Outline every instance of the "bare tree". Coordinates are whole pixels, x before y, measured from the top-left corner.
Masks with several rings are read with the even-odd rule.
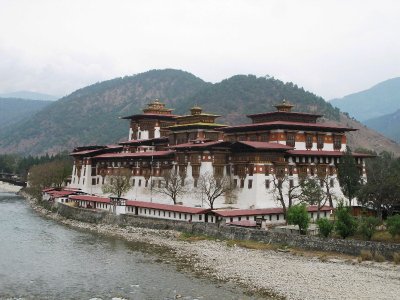
[[[217,177],[207,172],[199,177],[198,182],[197,188],[196,192],[202,196],[205,196],[205,202],[209,205],[211,209],[214,209],[214,204],[217,199],[222,196],[227,196],[232,197],[233,191],[234,193],[235,188],[229,176],[219,176]]]
[[[174,204],[177,204],[177,199],[188,192],[187,186],[186,188],[184,178],[177,173],[171,170],[163,174],[163,179],[160,185],[158,185],[151,183],[151,187],[152,191],[159,194],[163,194],[171,198]]]
[[[58,188],[62,187],[66,179],[71,172],[71,163],[67,161],[62,161],[60,160],[33,166],[29,171],[28,182],[30,187],[30,191],[36,199],[40,199],[42,189],[49,187],[53,187]]]
[[[115,175],[113,175],[109,176],[109,182],[104,185],[103,185],[102,189],[103,193],[108,194],[110,194],[116,196],[117,198],[121,198],[121,196],[128,192],[131,187],[130,178],[130,176],[128,172],[124,173],[122,173]]]
[[[272,193],[274,194],[275,198],[282,207],[284,215],[286,215],[288,208],[293,206],[295,200],[299,198],[301,194],[300,184],[294,184],[294,179],[290,179],[287,175],[282,176],[278,176],[272,173]]]

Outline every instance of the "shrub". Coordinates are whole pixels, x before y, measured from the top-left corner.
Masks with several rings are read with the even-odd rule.
[[[393,238],[397,235],[400,235],[400,215],[394,215],[396,216],[388,217],[387,222],[387,229],[392,236]]]
[[[375,252],[374,256],[374,260],[377,262],[383,262],[385,261],[385,257],[378,252]]]
[[[361,250],[360,255],[362,261],[368,261],[373,259],[373,255],[371,251],[367,250]]]
[[[379,224],[379,220],[377,218],[370,216],[368,217],[362,217],[359,222],[359,228],[358,228],[361,235],[367,240],[371,240],[372,237],[376,231],[376,226],[380,225]]]
[[[400,264],[400,252],[396,253],[393,253],[393,260],[395,264]]]
[[[343,238],[345,239],[345,238],[354,234],[357,228],[357,223],[355,219],[350,213],[349,207],[345,207],[343,203],[340,203],[337,208],[335,213],[336,217],[336,221],[335,228],[336,232]]]
[[[300,204],[292,206],[288,209],[287,214],[287,218],[288,224],[292,224],[300,226],[299,227],[300,234],[306,234],[309,224],[310,220],[308,214],[305,204]]]
[[[335,225],[326,218],[322,218],[318,220],[317,219],[317,223],[319,230],[320,235],[325,236],[323,237],[328,237],[331,233]]]

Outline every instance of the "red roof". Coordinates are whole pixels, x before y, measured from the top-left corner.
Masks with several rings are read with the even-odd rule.
[[[267,208],[265,209],[243,209],[221,210],[213,210],[214,213],[222,217],[226,217],[247,216],[267,215],[272,214],[283,214],[283,209],[281,208]],[[310,206],[306,208],[308,212],[316,212],[317,210],[317,206]],[[329,211],[333,210],[333,208],[328,206],[323,206],[325,207],[321,207],[320,211]]]
[[[309,113],[297,112],[287,112],[279,111],[276,111],[272,112],[266,112],[262,113],[252,114],[247,115],[247,117],[251,118],[253,117],[260,116],[277,115],[282,115],[286,114],[291,115],[297,115],[302,116],[300,115],[310,116],[321,117],[324,115],[318,114]]]
[[[106,150],[110,150],[124,148],[120,145],[107,145],[100,148],[94,149],[90,149],[79,151],[73,152],[70,154],[71,156],[80,155],[92,154],[98,152]]]
[[[311,123],[301,122],[281,121],[270,121],[272,122],[267,122],[250,124],[246,124],[234,126],[225,127],[218,130],[227,131],[231,131],[237,129],[256,128],[263,127],[282,128],[287,127],[304,128],[323,129],[328,130],[353,131],[358,130],[353,128],[345,127],[330,123]]]
[[[193,142],[189,143],[180,144],[173,146],[168,147],[171,148],[176,149],[183,148],[201,148],[205,147],[214,146],[222,144],[226,144],[228,142],[220,141],[208,141],[210,142],[196,143]]]
[[[46,188],[41,191],[43,192],[47,192],[55,190],[55,188]]]
[[[144,139],[130,140],[118,143],[122,145],[137,144],[145,143],[158,142],[168,141],[168,138],[166,137],[159,137],[161,138]]]
[[[74,191],[48,191],[50,192],[46,192],[50,195],[54,197],[63,197],[77,193]]]
[[[106,203],[110,203],[110,199],[108,198],[100,197],[96,196],[84,195],[72,195],[68,198],[72,200],[88,201],[97,202]]]
[[[329,206],[324,206],[320,208],[320,211],[329,211],[334,210],[334,208]],[[308,212],[317,212],[317,206],[309,206],[307,209]]]
[[[236,142],[232,145],[239,144],[243,144],[258,150],[278,150],[276,149],[289,150],[294,148],[292,147],[278,143],[261,142],[257,141],[239,141],[237,142]]]
[[[95,156],[95,158],[124,158],[143,157],[155,157],[166,156],[170,155],[174,153],[174,151],[169,150],[167,151],[161,151],[145,152],[125,153],[108,153]]]
[[[169,113],[163,114],[159,114],[147,113],[143,113],[141,114],[137,114],[124,117],[120,117],[123,119],[143,118],[149,118],[147,117],[156,118],[167,118],[174,119],[178,117],[179,117],[179,115],[167,114]]]
[[[200,208],[194,207],[190,207],[179,205],[172,205],[156,203],[152,202],[138,201],[129,200],[125,202],[127,206],[132,206],[142,208],[146,208],[163,210],[168,211],[184,213],[197,214],[202,214],[206,213],[210,211],[210,209]]]

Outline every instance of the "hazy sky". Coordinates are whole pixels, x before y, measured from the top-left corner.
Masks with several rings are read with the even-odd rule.
[[[152,69],[171,68],[183,69],[194,74],[207,81],[216,82],[236,74],[270,75],[285,81],[291,81],[327,99],[365,89],[383,80],[400,76],[400,1],[302,0],[284,1],[184,0],[102,1],[66,0],[36,1],[0,0],[0,92],[27,90],[58,95],[64,95],[94,82],[138,73]]]

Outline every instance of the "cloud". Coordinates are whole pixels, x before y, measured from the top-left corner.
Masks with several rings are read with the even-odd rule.
[[[155,68],[180,68],[193,73],[208,81],[215,82],[238,73],[263,76],[267,74],[286,81],[291,81],[329,99],[366,88],[378,82],[400,74],[398,55],[400,51],[400,19],[397,15],[400,5],[397,1],[255,1],[226,0],[212,1],[206,0],[180,1],[176,0],[108,1],[0,1],[0,92],[24,89],[63,95],[93,82],[136,73]]]

